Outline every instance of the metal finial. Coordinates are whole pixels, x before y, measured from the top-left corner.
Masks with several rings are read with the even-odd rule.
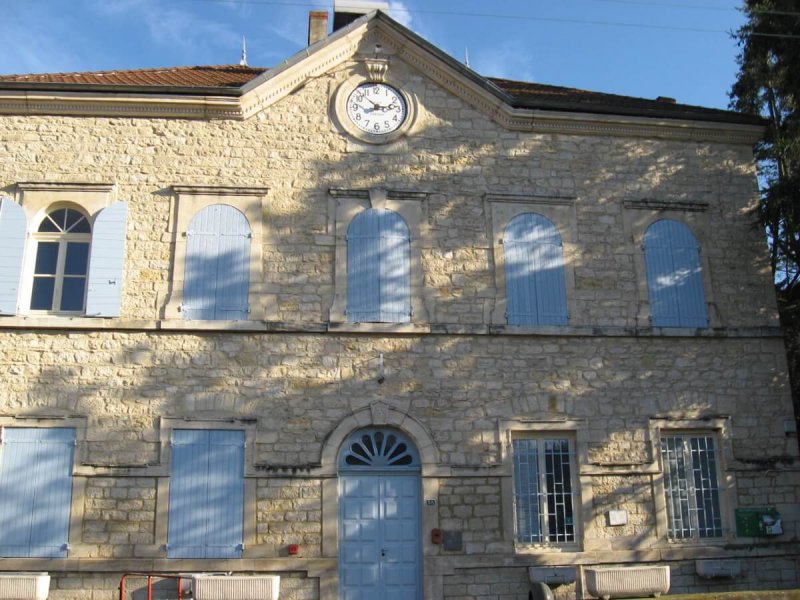
[[[242,66],[249,66],[247,65],[247,61],[246,40],[244,36],[243,35],[242,42],[242,52],[241,59],[239,64]]]

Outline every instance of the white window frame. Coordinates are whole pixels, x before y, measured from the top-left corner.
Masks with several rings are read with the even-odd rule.
[[[486,196],[491,216],[492,244],[494,263],[495,304],[490,317],[490,324],[507,328],[507,298],[505,256],[503,240],[507,226],[511,220],[523,213],[537,213],[551,221],[560,235],[562,244],[562,256],[568,319],[569,325],[581,324],[582,319],[576,302],[574,264],[577,258],[577,220],[574,197],[559,197],[506,194],[490,194]],[[533,325],[529,326],[509,326],[515,330],[540,329],[563,329],[563,325]]]
[[[80,311],[34,310],[30,308],[31,304],[35,265],[39,241],[59,241],[62,245],[68,241],[64,236],[70,236],[69,241],[88,241],[90,245],[89,255],[91,259],[91,243],[94,232],[95,218],[101,210],[116,201],[116,187],[112,184],[33,182],[17,183],[18,200],[26,215],[28,226],[28,233],[25,246],[18,309],[19,314],[35,316],[84,316],[88,293],[89,273],[87,264],[86,287],[84,294],[84,306]],[[81,212],[87,219],[91,228],[91,233],[85,234],[41,233],[37,230],[48,214],[61,208],[70,208]],[[65,248],[59,247],[59,260],[62,277],[56,276],[56,285],[59,289],[54,292],[54,300],[60,297],[60,286],[63,281],[63,262],[65,258]]]
[[[217,204],[230,205],[243,213],[248,220],[252,236],[250,250],[250,273],[248,300],[250,309],[249,321],[277,320],[277,301],[275,296],[266,293],[263,271],[263,246],[270,241],[264,239],[265,229],[263,225],[268,188],[251,188],[220,186],[171,186],[174,193],[169,222],[169,232],[172,238],[173,250],[173,262],[169,294],[164,305],[164,319],[171,320],[170,327],[179,328],[222,328],[227,323],[242,323],[229,321],[184,321],[181,312],[183,300],[187,243],[186,232],[193,217],[206,207]]]
[[[31,298],[27,306],[27,312],[32,315],[45,314],[68,315],[81,315],[85,313],[89,274],[89,262],[93,229],[88,233],[54,232],[39,232],[39,228],[48,216],[59,209],[68,209],[80,213],[92,227],[91,219],[79,206],[57,204],[50,207],[38,223],[33,224],[31,236],[34,241],[31,245],[33,251],[34,271],[31,277]],[[88,244],[86,271],[84,275],[83,303],[80,309],[74,310],[62,310],[57,308],[61,303],[64,281],[71,276],[65,274],[65,267],[68,243],[83,243]],[[35,273],[35,265],[41,243],[58,243],[56,271],[52,278],[54,279],[54,286],[51,309],[34,309],[31,305],[34,285],[36,278],[42,276]]]

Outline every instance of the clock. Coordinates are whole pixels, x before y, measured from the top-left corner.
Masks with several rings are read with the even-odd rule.
[[[383,136],[397,131],[404,123],[408,115],[408,108],[404,96],[395,88],[384,83],[369,82],[358,85],[349,95],[346,102],[346,115],[348,119],[358,130],[377,136]]]

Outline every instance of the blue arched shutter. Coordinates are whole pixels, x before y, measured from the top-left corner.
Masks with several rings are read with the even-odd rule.
[[[383,209],[367,209],[355,217],[348,228],[347,241],[348,296],[347,317],[350,322],[409,322],[411,317],[410,286],[410,239],[408,227],[403,219],[395,212]]]
[[[561,238],[554,224],[542,215],[531,213],[523,213],[513,218],[506,227],[503,241],[507,300],[507,320],[509,325],[566,325],[568,321],[562,243]]]
[[[244,434],[240,431],[210,430],[173,430],[169,502],[168,543],[168,558],[241,558],[243,537],[244,483],[243,475],[244,461]]]
[[[708,323],[704,293],[698,242],[690,230],[682,223],[667,219],[654,222],[647,230],[644,238],[645,254],[652,324],[659,327],[687,327],[698,328],[707,327]]]
[[[67,557],[69,522],[72,492],[72,474],[75,434],[72,428],[7,428],[3,430],[0,450],[0,557]]]
[[[0,315],[12,315],[16,313],[24,249],[27,230],[27,220],[23,209],[9,198],[0,198]]]
[[[187,231],[186,260],[184,283],[183,315],[185,319],[210,320],[246,320],[248,313],[251,231],[246,216],[230,205],[215,204],[204,208],[194,216]]]
[[[117,202],[100,211],[95,220],[92,236],[86,311],[87,316],[116,317],[120,315],[121,295],[124,265],[127,210],[127,202]]]

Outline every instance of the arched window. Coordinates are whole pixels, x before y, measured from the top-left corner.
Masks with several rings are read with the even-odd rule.
[[[410,238],[408,226],[399,214],[385,209],[367,209],[355,217],[350,224],[347,233],[347,319],[352,322],[409,322],[411,318],[410,283]]]
[[[698,328],[707,327],[708,323],[700,259],[700,247],[694,235],[684,224],[673,220],[663,219],[652,223],[645,232],[644,245],[652,325],[660,327],[687,327]]]
[[[91,247],[91,227],[87,215],[75,208],[58,208],[49,212],[41,222],[34,236],[36,241],[36,250],[30,310],[67,312],[83,312],[85,304],[90,245]]]
[[[507,304],[507,321],[509,325],[566,325],[568,321],[563,258],[562,241],[557,229],[549,219],[537,213],[523,213],[513,218],[506,227],[503,240]]]
[[[230,205],[214,204],[201,209],[191,220],[187,232],[184,291],[182,311],[184,319],[211,320],[246,320],[248,315],[251,230],[247,219],[243,213]]]

